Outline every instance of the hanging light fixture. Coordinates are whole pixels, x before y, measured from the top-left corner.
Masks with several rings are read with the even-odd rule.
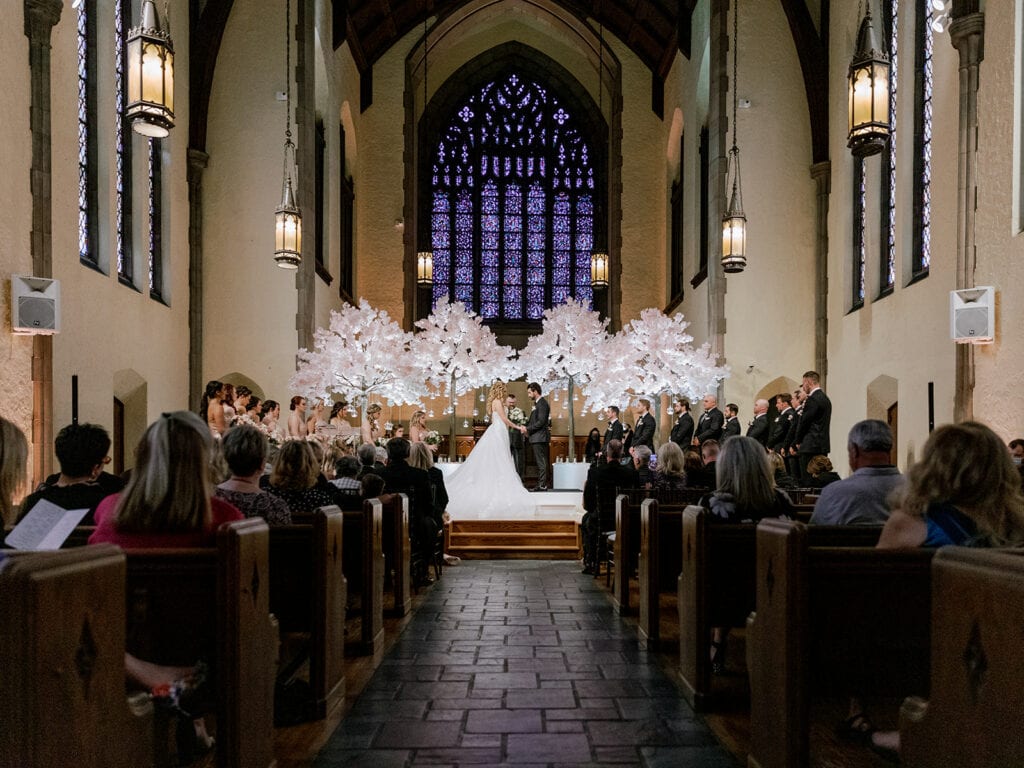
[[[162,26],[153,0],[142,0],[139,26],[130,30],[126,43],[126,60],[128,73],[126,118],[132,121],[133,130],[142,135],[157,138],[167,137],[174,124],[173,101],[173,89],[174,51],[168,28]],[[167,7],[165,2],[165,17],[167,17]]]
[[[286,0],[286,126],[283,165],[283,181],[281,202],[275,212],[275,247],[274,260],[280,268],[292,270],[298,268],[302,258],[301,251],[302,225],[300,208],[296,205],[292,183],[291,168],[295,166],[296,155],[290,125],[291,108],[290,101],[291,70],[290,63],[290,44],[291,36],[290,13],[291,0]],[[289,153],[291,157],[292,166],[289,166]]]
[[[872,21],[870,4],[868,0],[864,17],[861,22],[857,42],[857,49],[849,68],[849,123],[848,146],[855,157],[866,157],[881,152],[888,140],[891,126],[889,112],[890,66],[889,57],[876,32]]]
[[[433,285],[433,254],[430,246],[431,234],[431,228],[429,224],[429,213],[423,212],[426,219],[425,225],[420,227],[420,231],[424,233],[422,249],[417,252],[417,266],[416,279],[419,286],[427,287]],[[421,125],[425,132],[427,115],[428,81],[428,63],[427,16],[425,15],[423,25],[423,114]],[[426,143],[424,140],[420,145],[425,147]],[[421,212],[427,207],[421,205]]]
[[[605,288],[609,285],[608,270],[608,254],[606,248],[599,247],[596,243],[597,238],[595,236],[595,245],[591,255],[591,283],[593,288]],[[599,115],[603,121],[603,23],[599,22],[599,64],[598,75],[599,97]],[[596,217],[595,224],[599,224]]]
[[[729,155],[727,178],[731,175],[732,187],[728,208],[722,219],[723,229],[721,264],[725,273],[738,273],[744,271],[746,264],[746,218],[743,211],[740,174],[739,151],[736,138],[738,117],[738,0],[734,0],[733,15],[733,34],[731,44],[733,51],[733,69],[731,86],[733,93],[732,143]]]

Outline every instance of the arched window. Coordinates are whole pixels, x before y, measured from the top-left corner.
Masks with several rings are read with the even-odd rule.
[[[433,300],[446,296],[465,303],[490,321],[539,321],[545,308],[558,304],[571,296],[592,305],[593,295],[590,280],[590,255],[594,241],[598,165],[581,116],[554,88],[516,68],[511,68],[466,92],[448,112],[437,133],[429,136],[428,188],[430,239],[434,256]]]

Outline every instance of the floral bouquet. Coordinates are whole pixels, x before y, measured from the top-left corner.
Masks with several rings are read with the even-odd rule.
[[[435,446],[439,445],[440,441],[440,436],[437,430],[431,430],[426,432],[424,438],[424,442],[428,445]]]
[[[519,426],[524,426],[527,422],[527,418],[523,410],[518,407],[511,407],[508,412],[508,417],[511,422]]]
[[[388,439],[382,436],[377,438],[375,442],[375,446],[386,448]]]

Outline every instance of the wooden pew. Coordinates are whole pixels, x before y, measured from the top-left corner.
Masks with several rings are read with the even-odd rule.
[[[287,680],[305,660],[309,658],[309,681],[312,695],[309,716],[320,719],[345,697],[344,655],[347,585],[342,566],[343,540],[343,514],[337,506],[319,508],[311,517],[310,523],[271,527],[269,543],[270,581],[270,609],[278,621],[282,636],[300,632],[305,641],[302,645],[304,651],[290,659],[280,658],[278,680]],[[282,642],[282,652],[288,645]]]
[[[0,768],[76,766],[83,768],[153,766],[153,707],[148,700],[130,707],[125,692],[125,559],[121,550],[110,544],[64,552],[9,554],[0,578],[0,655],[3,671],[0,678]]]
[[[640,552],[638,561],[639,595],[639,608],[638,631],[642,643],[656,644],[660,637],[660,592],[677,589],[679,575],[682,567],[680,546],[683,510],[687,508],[687,504],[663,504],[655,499],[643,501],[640,512],[641,532]]]
[[[383,614],[384,568],[385,563],[382,545],[383,517],[383,506],[379,499],[362,501],[362,510],[345,510],[342,565],[349,587],[360,595],[360,613],[361,633],[357,646],[357,653],[374,655],[382,650],[384,641]]]
[[[127,651],[140,658],[166,665],[190,665],[201,659],[209,660],[213,671],[216,719],[217,763],[222,768],[249,768],[275,765],[273,750],[273,700],[278,631],[269,614],[268,527],[264,520],[251,519],[224,524],[217,532],[216,547],[188,549],[142,549],[127,551]]]
[[[660,492],[644,489],[623,489],[616,498],[616,511],[615,524],[616,534],[612,560],[615,564],[612,597],[613,605],[616,611],[622,614],[633,613],[634,609],[630,604],[630,578],[638,563],[641,547],[640,507],[645,498],[657,498],[662,506],[682,506],[696,502],[709,491],[701,488],[694,488],[677,491]]]
[[[715,627],[742,627],[756,603],[757,527],[752,524],[716,523],[708,511],[692,505],[684,511],[682,521],[682,568],[679,576],[677,596],[680,628],[680,672],[685,698],[698,711],[711,708],[712,676],[710,656],[711,630]],[[881,526],[808,526],[805,532],[811,544],[817,546],[874,547],[881,532]]]
[[[753,768],[805,768],[809,767],[811,704],[816,695],[893,697],[928,690],[931,583],[931,565],[934,549],[882,550],[866,547],[812,546],[811,526],[789,521],[767,520],[760,523],[757,532],[757,612],[748,625],[748,657],[751,687],[751,741],[747,764]]]
[[[902,763],[913,768],[1015,768],[1024,765],[1024,655],[1021,651],[1021,632],[1024,625],[1024,558],[1020,550],[990,550],[947,547],[937,552],[932,565],[932,612],[930,702],[913,696],[904,703],[900,719]]]
[[[383,537],[385,549],[385,568],[391,570],[392,578],[392,602],[390,613],[394,616],[401,617],[406,615],[411,608],[411,549],[409,525],[409,500],[407,494],[387,494],[382,497],[383,521]]]

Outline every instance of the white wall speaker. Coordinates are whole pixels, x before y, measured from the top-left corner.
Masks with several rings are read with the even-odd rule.
[[[60,331],[60,285],[58,280],[18,275],[11,275],[11,303],[12,331],[17,334],[54,334]]]
[[[974,288],[950,291],[950,311],[951,337],[955,342],[980,344],[993,342],[995,329],[995,289],[991,286],[979,286]]]

